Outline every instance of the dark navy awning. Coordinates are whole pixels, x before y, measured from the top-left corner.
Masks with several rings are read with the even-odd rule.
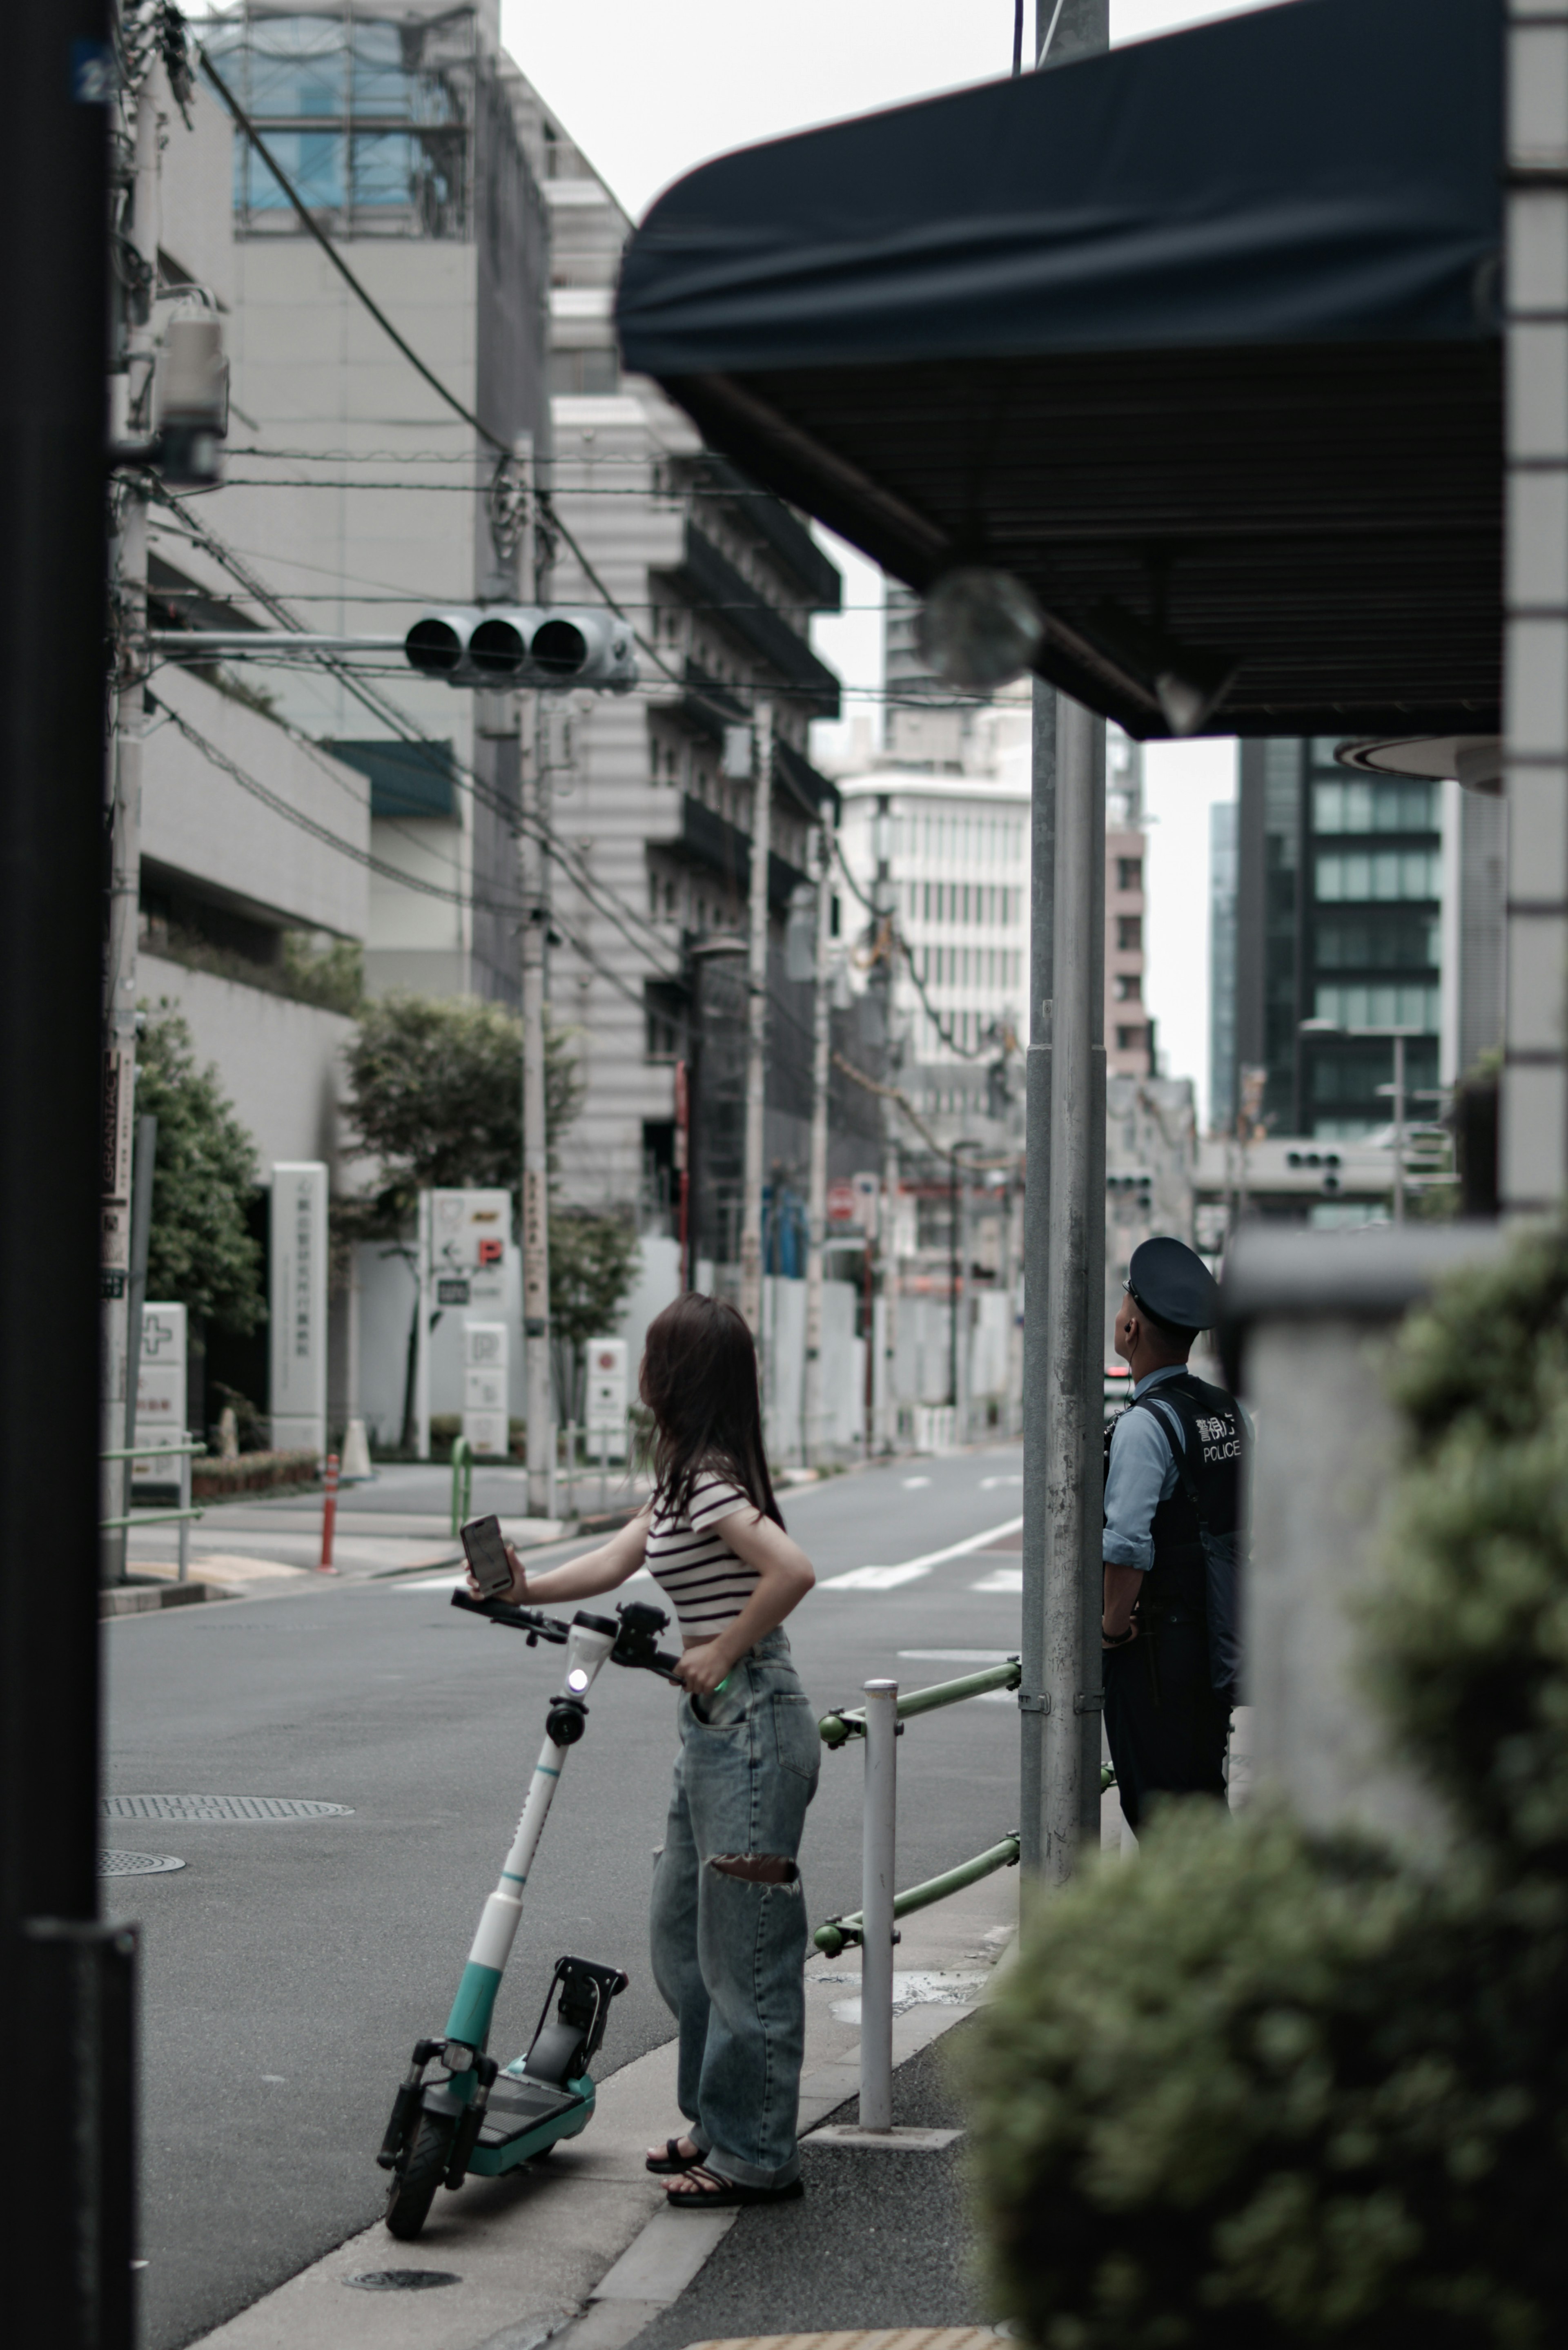
[[[1164,730],[1136,649],[1149,624],[1237,665],[1214,729],[1262,733],[1483,728],[1496,723],[1501,659],[1501,19],[1499,0],[1293,0],[1291,5],[751,149],[701,168],[660,198],[628,247],[617,310],[626,368],[657,376],[719,449],[919,588],[957,561],[992,561],[1027,578],[1053,622],[1042,671],[1144,735]]]

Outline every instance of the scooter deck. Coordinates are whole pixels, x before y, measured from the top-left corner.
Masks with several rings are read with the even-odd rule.
[[[467,2165],[467,2175],[494,2178],[545,2152],[558,2140],[580,2134],[596,2110],[595,2083],[586,2076],[561,2086],[504,2072],[492,2087],[484,2122]],[[461,2114],[462,2106],[443,2089],[426,2090],[425,2110]]]

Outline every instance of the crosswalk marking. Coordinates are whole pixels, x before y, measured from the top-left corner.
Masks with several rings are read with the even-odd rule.
[[[1023,1591],[1023,1567],[1019,1565],[999,1567],[970,1586],[972,1592],[981,1594],[1022,1596]]]

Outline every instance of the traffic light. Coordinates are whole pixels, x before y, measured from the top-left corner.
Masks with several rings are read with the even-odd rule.
[[[409,629],[404,643],[405,656],[414,670],[458,687],[483,690],[590,688],[624,693],[639,681],[630,625],[602,608],[450,607],[422,614]]]

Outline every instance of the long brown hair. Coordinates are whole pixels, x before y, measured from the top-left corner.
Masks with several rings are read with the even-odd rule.
[[[762,1428],[756,1354],[750,1328],[732,1304],[695,1292],[686,1292],[661,1311],[648,1327],[639,1380],[640,1398],[655,1417],[658,1433],[653,1463],[658,1490],[666,1505],[680,1510],[689,1503],[693,1478],[705,1467],[719,1471],[747,1494],[759,1513],[784,1525],[769,1476]]]

